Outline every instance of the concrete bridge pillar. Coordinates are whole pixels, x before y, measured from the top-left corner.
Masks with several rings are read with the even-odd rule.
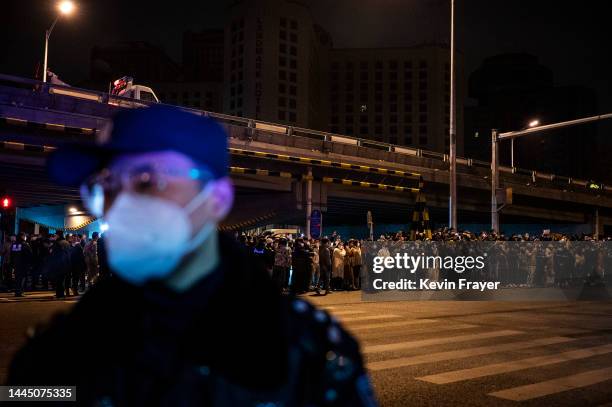
[[[296,199],[296,209],[300,211],[304,211],[307,216],[310,217],[310,211],[317,209],[324,213],[327,211],[327,185],[319,181],[313,180],[305,180],[301,181],[296,181],[293,186]],[[310,191],[310,209],[308,203],[309,189]]]
[[[593,235],[595,239],[598,239],[602,232],[601,220],[599,215],[599,211],[596,207],[594,212],[593,219]]]

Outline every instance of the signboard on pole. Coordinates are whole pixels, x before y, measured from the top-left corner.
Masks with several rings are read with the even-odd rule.
[[[320,210],[315,209],[311,212],[310,227],[310,234],[313,239],[318,239],[321,237],[322,229],[322,214]]]

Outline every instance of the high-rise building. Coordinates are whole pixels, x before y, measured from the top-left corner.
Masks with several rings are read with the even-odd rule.
[[[182,63],[185,80],[191,82],[223,82],[224,46],[224,29],[206,29],[198,32],[187,31],[183,34],[182,53]]]
[[[226,113],[235,115],[311,128],[324,128],[327,121],[327,99],[325,70],[327,66],[328,50],[331,45],[330,36],[314,22],[308,6],[300,1],[262,0],[258,1],[235,1],[231,7],[229,20],[225,28],[225,68],[224,81],[225,85],[224,104]]]
[[[360,137],[444,152],[448,150],[450,83],[449,50],[446,46],[430,45],[402,48],[356,49],[333,49],[330,36],[314,21],[306,2],[285,0],[260,0],[256,1],[236,1],[231,8],[231,15],[225,29],[225,44],[224,109],[226,113]],[[457,88],[457,107],[458,153],[462,155],[464,82],[462,56],[458,53]]]
[[[449,48],[441,45],[424,45],[404,48],[352,49],[332,49],[330,59],[330,96],[331,110],[329,128],[330,132],[442,152],[448,152],[449,143],[450,83]],[[458,54],[457,85],[457,136],[458,154],[462,155],[463,125],[462,99],[464,94],[462,57]]]

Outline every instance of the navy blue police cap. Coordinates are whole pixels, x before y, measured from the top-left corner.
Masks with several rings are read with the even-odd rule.
[[[114,157],[120,154],[166,151],[174,151],[184,154],[208,170],[216,180],[227,175],[228,169],[227,134],[221,125],[211,118],[186,111],[174,107],[162,105],[154,105],[146,108],[126,109],[116,114],[108,128],[99,133],[95,144],[67,144],[58,148],[49,158],[47,165],[50,178],[61,185],[78,186],[91,175],[105,166]]]

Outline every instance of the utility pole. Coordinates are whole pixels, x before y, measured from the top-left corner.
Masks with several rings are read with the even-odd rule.
[[[47,83],[47,74],[48,56],[49,40],[52,32],[59,18],[59,17],[60,16],[56,17],[49,29],[48,28],[45,32],[45,46],[44,50],[43,71],[43,82]]]
[[[312,188],[313,184],[312,177],[312,168],[308,166],[307,179],[307,185],[306,218],[306,227],[305,225],[307,239],[311,239],[311,225],[312,203]]]
[[[449,137],[449,161],[450,167],[449,172],[450,176],[449,207],[449,228],[457,230],[457,184],[456,161],[456,140],[455,93],[455,45],[454,30],[455,0],[451,0],[451,29],[450,36],[451,40],[450,49],[450,108],[449,117],[450,115]]]
[[[499,172],[498,168],[499,164],[498,145],[498,134],[496,129],[493,129],[491,135],[492,152],[491,159],[491,228],[495,233],[499,233],[499,217],[497,199],[497,190],[499,186]]]

